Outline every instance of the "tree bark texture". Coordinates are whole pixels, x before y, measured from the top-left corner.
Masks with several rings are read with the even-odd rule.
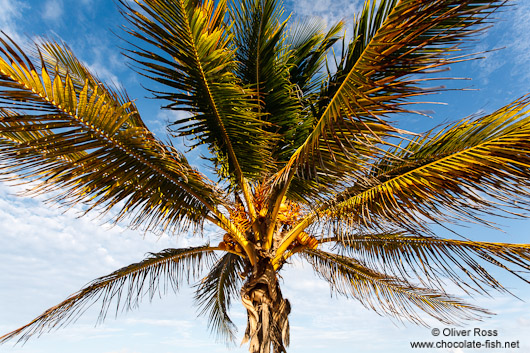
[[[289,344],[289,327],[288,316],[291,310],[289,301],[283,298],[280,289],[276,272],[268,259],[264,259],[257,264],[256,268],[241,289],[241,296],[243,304],[247,310],[247,326],[244,338],[242,344],[249,342],[249,353],[270,353],[272,348],[272,353],[286,353],[286,348]]]

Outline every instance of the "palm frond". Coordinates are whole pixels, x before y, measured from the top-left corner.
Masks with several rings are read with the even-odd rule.
[[[29,48],[30,57],[40,58],[42,63],[44,64],[49,72],[55,72],[63,77],[68,74],[75,78],[73,81],[74,86],[79,84],[78,88],[80,91],[87,80],[90,84],[90,89],[94,90],[98,84],[104,85],[107,92],[115,93],[109,84],[105,84],[83,63],[79,61],[67,43],[50,38],[45,37],[39,38],[35,41],[37,45],[33,48]],[[116,94],[114,94],[115,99],[120,97]],[[116,85],[116,82],[111,83]]]
[[[323,240],[335,243],[340,252],[359,259],[369,267],[387,273],[404,278],[419,279],[423,285],[431,285],[442,286],[441,279],[447,278],[464,290],[471,290],[487,294],[487,289],[491,288],[501,291],[506,291],[502,284],[479,263],[487,263],[500,267],[527,282],[530,282],[522,276],[520,268],[530,273],[530,244],[514,244],[448,239],[435,237],[417,236],[399,232],[397,233],[383,233],[377,234],[333,237]],[[512,269],[508,265],[516,265],[518,270]]]
[[[411,142],[399,151],[391,151],[392,157],[384,158],[374,165],[370,182],[353,186],[329,203],[329,207],[321,212],[328,215],[330,221],[336,220],[355,227],[377,228],[379,224],[394,224],[414,233],[429,230],[429,222],[466,221],[478,222],[488,225],[483,215],[498,215],[515,216],[517,210],[530,210],[530,158],[528,140],[530,136],[530,98],[526,97],[506,106],[491,114],[475,119],[465,119],[438,132],[430,134]]]
[[[282,138],[278,140],[276,148],[273,152],[273,156],[277,163],[276,167],[282,167],[285,163],[305,140],[311,131],[317,118],[315,114],[314,104],[317,99],[317,91],[321,87],[323,79],[322,67],[329,50],[339,39],[338,34],[343,29],[343,23],[339,22],[326,32],[322,26],[305,23],[301,23],[290,28],[283,43],[283,59],[290,86],[286,85],[287,91],[283,93],[278,85],[282,82],[279,77],[274,77],[270,89],[268,95],[279,99],[269,99],[267,112],[273,125]],[[282,104],[287,107],[291,106],[293,109],[287,110],[287,114],[282,113],[277,106],[282,103],[281,99],[285,100]],[[276,76],[284,73],[278,70],[279,63],[275,67]],[[270,73],[266,76],[273,78]],[[289,97],[290,101],[285,101]]]
[[[243,259],[239,256],[231,253],[227,253],[214,265],[208,274],[197,286],[195,297],[196,302],[201,308],[200,315],[208,314],[208,322],[212,332],[216,334],[220,340],[224,340],[228,343],[235,341],[235,334],[237,329],[228,314],[232,298],[239,296],[239,290],[242,284],[242,278],[238,275],[243,272],[244,266]]]
[[[237,185],[247,194],[244,178],[255,178],[268,168],[269,162],[268,143],[273,137],[262,128],[264,123],[257,114],[258,107],[251,98],[254,94],[253,90],[241,87],[233,71],[236,65],[234,50],[230,46],[230,35],[224,22],[227,9],[226,1],[198,1],[190,0],[174,1],[164,0],[142,1],[135,0],[137,6],[133,7],[125,1],[119,0],[123,8],[123,14],[135,29],[126,30],[129,34],[147,44],[147,47],[131,49],[129,55],[139,66],[139,72],[151,79],[168,87],[170,91],[164,92],[153,91],[155,97],[171,101],[165,108],[187,111],[191,113],[189,117],[179,118],[174,123],[175,133],[192,139],[193,147],[205,144],[214,156],[215,169],[223,179],[229,179],[233,186]]]
[[[0,88],[0,154],[3,158],[1,171],[4,179],[11,180],[18,178],[37,183],[31,190],[36,193],[56,192],[55,200],[69,205],[86,201],[91,208],[98,207],[108,210],[114,206],[122,207],[116,219],[134,214],[132,225],[147,224],[147,228],[153,229],[169,227],[175,229],[185,228],[190,224],[199,226],[204,220],[204,216],[213,211],[215,206],[221,202],[220,194],[204,176],[190,167],[184,156],[173,148],[158,141],[144,125],[133,102],[127,99],[125,94],[119,95],[96,80],[79,62],[68,49],[50,41],[44,49],[36,45],[36,54],[49,53],[50,48],[62,53],[71,63],[65,68],[60,61],[46,61],[41,57],[39,64],[27,57],[14,43],[10,44],[0,37]],[[80,70],[69,70],[76,65]]]
[[[288,58],[290,67],[291,83],[297,85],[304,97],[308,95],[315,94],[325,80],[325,75],[322,71],[328,52],[339,40],[339,33],[344,29],[344,22],[339,22],[332,26],[326,34],[324,24],[311,19],[299,22],[289,28],[289,33],[286,39],[286,47],[290,52]]]
[[[410,111],[404,106],[411,103],[411,98],[438,91],[442,88],[428,88],[421,85],[426,79],[418,77],[460,60],[455,54],[459,51],[459,46],[479,30],[491,12],[501,5],[501,0],[432,0],[426,1],[406,0],[400,1],[394,0],[368,1],[356,22],[354,37],[338,66],[337,72],[330,75],[329,85],[323,91],[317,112],[318,118],[310,134],[278,174],[276,181],[280,183],[294,182],[289,192],[291,198],[304,199],[309,194],[316,198],[320,192],[326,197],[353,179],[361,179],[373,158],[383,153],[380,143],[390,143],[387,138],[401,132],[390,124],[387,118],[390,114]]]
[[[101,277],[91,282],[59,304],[47,310],[28,324],[1,337],[0,344],[20,335],[18,342],[24,342],[34,335],[38,335],[56,328],[60,328],[76,320],[85,310],[96,302],[100,301],[102,305],[98,321],[103,322],[112,303],[116,304],[116,315],[121,310],[129,310],[137,307],[146,295],[151,299],[158,293],[165,293],[169,289],[177,291],[185,278],[189,283],[191,278],[196,278],[205,266],[209,266],[215,258],[213,249],[208,246],[202,246],[193,248],[177,249],[167,249],[157,253],[151,253],[145,260],[120,269],[106,276]]]
[[[306,249],[300,255],[311,264],[318,276],[329,282],[332,290],[336,293],[357,299],[365,306],[379,313],[384,313],[399,319],[405,318],[417,324],[428,325],[420,313],[423,312],[440,321],[447,324],[459,323],[463,320],[475,320],[490,313],[485,310],[466,303],[444,293],[429,289],[415,286],[404,280],[374,271],[355,259],[319,250]]]
[[[282,22],[283,8],[281,0],[245,0],[237,4],[233,3],[229,10],[231,29],[233,36],[233,42],[236,48],[236,59],[238,63],[236,73],[243,85],[253,90],[260,119],[264,121],[263,128],[279,138],[269,140],[272,161],[287,160],[292,152],[293,141],[297,136],[297,131],[301,124],[302,105],[299,98],[299,89],[292,80],[291,71],[292,64],[288,58],[286,38],[286,28],[287,20]],[[277,171],[277,163],[269,163],[269,175]]]

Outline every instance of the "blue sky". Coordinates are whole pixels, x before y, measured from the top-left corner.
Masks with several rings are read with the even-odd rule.
[[[0,183],[0,333],[5,333],[28,322],[49,307],[56,304],[91,280],[133,262],[141,260],[147,252],[154,252],[167,248],[202,244],[205,240],[181,236],[157,236],[127,229],[125,224],[111,228],[94,214],[78,219],[80,209],[63,210],[46,203],[42,197],[33,199],[16,196],[23,188]],[[208,333],[205,318],[197,316],[193,303],[191,290],[184,288],[176,295],[170,293],[151,302],[145,301],[138,310],[108,318],[105,323],[96,327],[97,310],[89,310],[77,323],[30,341],[24,346],[3,345],[0,350],[7,353],[76,352],[126,353],[171,352],[246,352],[248,348],[236,346],[229,350]],[[136,98],[143,117],[158,136],[165,138],[165,123],[174,113],[159,110],[160,103],[144,98],[149,94],[139,85],[146,83],[128,68],[118,47],[121,43],[109,30],[118,31],[117,27],[123,20],[110,0],[0,0],[0,27],[18,41],[23,42],[38,34],[66,41],[78,56],[104,80],[112,80],[126,87],[131,97]],[[314,277],[309,267],[295,262],[283,275],[283,293],[292,302],[290,352],[388,352],[412,352],[409,341],[432,340],[430,330],[410,324],[404,325],[373,313],[356,302],[330,296],[328,285]],[[496,16],[499,20],[495,27],[477,39],[472,51],[484,51],[505,47],[501,50],[485,54],[486,58],[454,67],[450,75],[473,78],[458,84],[479,91],[451,92],[437,98],[449,105],[425,107],[435,111],[432,118],[414,117],[403,119],[402,126],[419,132],[447,121],[453,121],[475,113],[490,112],[528,92],[530,53],[530,2],[521,0],[515,6]],[[465,327],[498,330],[498,339],[504,341],[520,341],[520,349],[506,349],[501,352],[530,352],[530,339],[527,335],[530,329],[529,286],[508,276],[504,283],[526,302],[494,293],[494,298],[476,297],[473,302],[498,314],[482,322],[474,322]],[[361,5],[359,1],[334,1],[288,0],[285,5],[297,16],[316,16],[329,24],[341,18],[348,20]],[[505,242],[529,243],[529,221],[498,220],[505,233],[477,227],[461,228],[461,232],[471,239]],[[236,301],[232,314],[242,333],[245,322],[244,312]],[[484,350],[450,349],[429,350],[423,348],[420,352],[480,352]],[[197,154],[191,154],[190,160],[199,167],[202,163]],[[215,228],[208,229],[207,234],[214,234]],[[445,327],[433,322],[434,327]]]

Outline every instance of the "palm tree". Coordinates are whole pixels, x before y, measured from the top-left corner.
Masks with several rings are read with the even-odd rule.
[[[139,73],[157,82],[154,97],[168,102],[164,108],[188,112],[171,125],[173,136],[188,137],[193,147],[207,146],[215,174],[215,182],[191,166],[181,152],[157,139],[142,121],[134,102],[123,90],[104,84],[83,65],[65,44],[43,40],[25,51],[5,35],[0,40],[0,149],[3,179],[29,181],[33,193],[51,193],[51,198],[64,205],[85,204],[87,211],[105,212],[116,209],[116,222],[129,218],[131,225],[175,234],[187,231],[201,236],[206,221],[219,227],[218,238],[200,247],[168,249],[95,280],[19,329],[0,337],[0,343],[16,337],[21,341],[74,320],[88,306],[99,300],[102,320],[111,306],[135,308],[143,297],[196,280],[196,301],[215,332],[232,341],[236,329],[228,314],[231,301],[239,297],[248,314],[244,340],[249,342],[249,352],[285,352],[289,341],[289,301],[283,297],[277,276],[293,255],[308,262],[335,292],[356,299],[373,310],[424,325],[425,314],[447,323],[480,318],[489,312],[446,293],[442,279],[452,281],[468,294],[507,290],[483,266],[497,266],[527,281],[519,270],[530,270],[530,245],[438,238],[432,225],[472,222],[490,226],[487,215],[516,216],[530,208],[530,99],[525,96],[487,115],[465,119],[419,135],[408,133],[389,120],[415,111],[416,99],[445,89],[426,86],[445,66],[475,57],[462,54],[462,45],[484,29],[492,13],[506,3],[499,0],[368,0],[355,20],[352,40],[345,41],[342,21],[327,30],[308,21],[290,25],[279,0],[243,0],[229,4],[224,0],[174,0],[118,1],[128,22],[129,56]],[[339,56],[330,58],[330,50],[342,48]]]

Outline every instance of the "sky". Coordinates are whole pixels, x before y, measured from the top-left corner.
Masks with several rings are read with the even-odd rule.
[[[146,253],[169,248],[202,245],[206,240],[187,235],[156,235],[128,229],[124,223],[111,227],[95,214],[79,217],[81,209],[61,209],[46,202],[44,197],[31,198],[20,196],[23,187],[0,183],[0,335],[25,324],[48,308],[60,302],[91,280],[144,258]],[[412,349],[410,342],[441,340],[432,336],[431,329],[398,322],[378,315],[354,301],[330,295],[329,285],[313,276],[310,267],[294,261],[282,274],[283,295],[292,302],[290,353],[331,351],[340,353],[359,352],[484,352],[530,352],[530,339],[527,333],[530,329],[529,285],[495,271],[518,298],[493,293],[493,297],[475,297],[468,300],[497,314],[481,322],[472,322],[458,329],[497,330],[499,341],[519,341],[519,349]],[[146,299],[137,310],[109,317],[104,324],[95,326],[98,311],[90,309],[74,324],[33,339],[23,346],[8,343],[0,347],[0,352],[13,353],[75,352],[90,353],[207,352],[247,352],[247,346],[226,346],[208,332],[206,317],[200,317],[193,303],[193,290],[183,287],[176,295],[171,292],[150,302]],[[149,94],[140,86],[146,83],[128,67],[118,47],[123,44],[113,33],[123,21],[111,0],[0,0],[0,28],[19,42],[28,42],[29,38],[40,36],[64,40],[85,63],[103,79],[123,85],[136,100],[144,120],[159,137],[165,139],[165,126],[173,113],[159,110],[160,102],[145,98]],[[484,60],[465,63],[453,68],[451,75],[468,77],[473,80],[458,83],[471,90],[463,92],[448,92],[438,98],[448,105],[428,107],[433,118],[415,117],[404,118],[400,125],[420,133],[443,122],[454,121],[472,114],[490,112],[528,92],[530,53],[530,2],[521,0],[497,16],[498,20],[494,27],[477,39],[470,49],[476,52],[504,48],[485,54]],[[290,0],[285,2],[288,12],[292,11],[294,17],[314,17],[329,24],[343,18],[351,25],[354,14],[361,6],[360,1],[328,0],[324,1]],[[509,221],[498,220],[504,232],[472,226],[461,231],[468,237],[475,240],[522,243],[529,243],[530,220]],[[232,312],[241,339],[246,319],[242,307],[235,301]],[[200,167],[203,163],[197,154],[190,154],[190,162]],[[442,330],[447,327],[430,320],[431,326]],[[462,342],[462,337],[443,337],[445,340]],[[215,234],[216,229],[207,227],[206,234]]]

